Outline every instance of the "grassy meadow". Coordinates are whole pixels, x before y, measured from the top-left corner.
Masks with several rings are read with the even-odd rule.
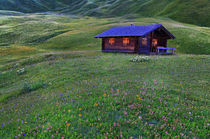
[[[210,28],[186,24],[163,18],[129,18],[125,17],[113,18],[100,18],[56,15],[32,14],[27,14],[23,16],[0,16],[0,132],[0,138],[112,138],[196,138],[208,138],[210,122],[209,113],[210,51]],[[94,36],[110,27],[122,25],[128,25],[132,23],[138,25],[143,24],[158,23],[162,24],[167,28],[176,36],[176,40],[170,40],[168,46],[177,48],[176,55],[172,56],[145,56],[141,56],[129,54],[111,53],[100,53],[101,43],[100,39],[95,39]],[[141,60],[138,62],[133,61],[134,57]]]

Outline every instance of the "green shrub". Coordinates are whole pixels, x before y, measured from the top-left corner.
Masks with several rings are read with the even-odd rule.
[[[26,81],[24,84],[22,89],[21,90],[22,95],[23,94],[28,93],[32,91],[31,85]]]
[[[32,91],[35,91],[41,88],[46,88],[47,86],[47,84],[42,81],[38,81],[33,83],[30,83],[26,81],[24,84],[22,90],[21,88],[21,92],[22,94],[29,93]]]
[[[42,81],[38,81],[34,83],[31,85],[32,92],[33,91],[37,90],[41,88],[46,88],[47,84]]]

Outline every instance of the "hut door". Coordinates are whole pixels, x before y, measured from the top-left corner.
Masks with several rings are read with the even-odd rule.
[[[139,52],[141,54],[149,54],[149,38],[147,37],[141,37],[139,43],[140,41]]]

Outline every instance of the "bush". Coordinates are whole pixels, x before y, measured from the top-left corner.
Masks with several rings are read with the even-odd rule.
[[[41,88],[46,88],[47,84],[46,84],[42,81],[38,81],[30,84],[30,83],[26,81],[24,84],[22,90],[21,88],[21,92],[22,94],[29,93],[32,91],[35,91]]]
[[[151,61],[151,58],[148,56],[136,56],[131,59],[129,60],[132,62],[140,63],[147,62]]]
[[[22,95],[23,94],[28,93],[32,91],[31,85],[27,82],[25,82],[23,88],[21,90]]]
[[[47,84],[46,84],[42,81],[38,81],[36,82],[31,85],[32,91],[38,90],[38,89],[42,88],[46,88]]]

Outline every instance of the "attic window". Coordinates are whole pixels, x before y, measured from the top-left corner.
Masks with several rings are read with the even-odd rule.
[[[129,38],[123,38],[123,43],[124,45],[128,45],[130,42]]]
[[[112,45],[115,43],[115,38],[110,38],[109,40],[109,44]]]

